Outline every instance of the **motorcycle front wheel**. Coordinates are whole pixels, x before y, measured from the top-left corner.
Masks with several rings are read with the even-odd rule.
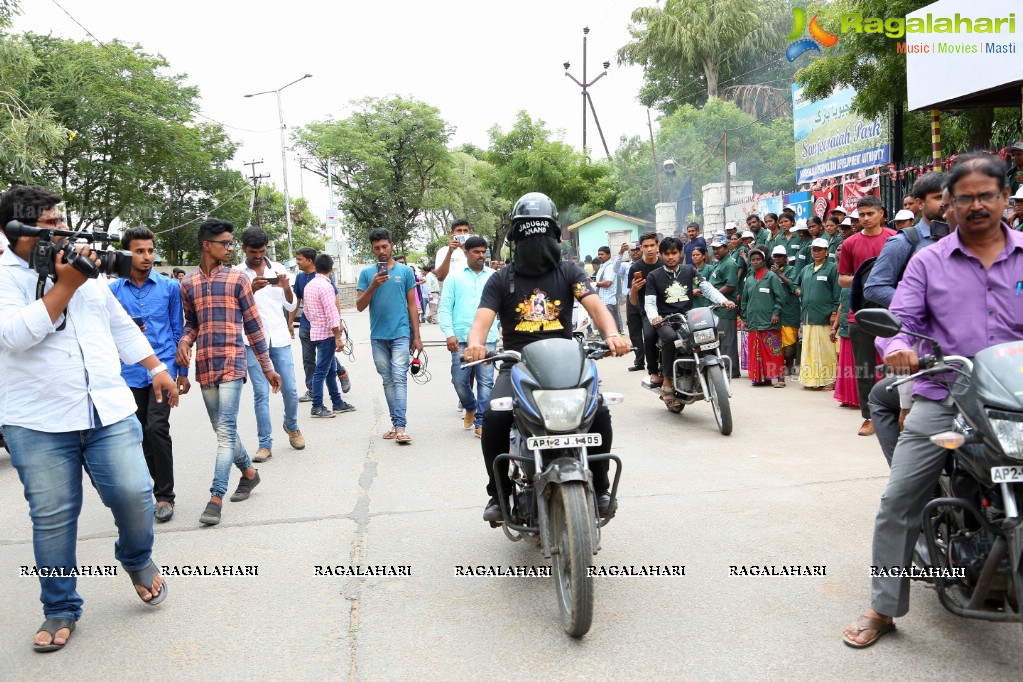
[[[716,365],[707,368],[705,377],[709,393],[708,397],[711,402],[716,422],[722,435],[729,435],[732,431],[732,420],[727,385],[721,367]]]
[[[575,638],[582,637],[591,628],[594,596],[592,578],[587,572],[593,561],[591,527],[595,522],[595,514],[588,506],[589,496],[585,485],[578,483],[558,486],[550,498],[549,513],[553,541],[557,551],[552,553],[554,581],[562,623],[565,633]]]

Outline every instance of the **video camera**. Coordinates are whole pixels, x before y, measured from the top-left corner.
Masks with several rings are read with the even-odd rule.
[[[75,251],[74,242],[77,238],[85,236],[93,242],[107,243],[115,241],[116,237],[102,232],[73,232],[65,230],[27,226],[13,219],[6,226],[7,235],[13,241],[16,237],[39,238],[30,255],[29,266],[40,275],[40,279],[55,277],[57,253],[63,252],[65,261],[88,278],[96,278],[101,274],[125,278],[130,275],[132,262],[131,253],[126,251],[94,251],[99,260],[98,265],[90,258]],[[54,237],[69,237],[63,245],[57,245],[52,241]]]

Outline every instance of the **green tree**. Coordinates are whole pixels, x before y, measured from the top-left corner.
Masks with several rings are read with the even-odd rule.
[[[552,140],[550,131],[542,120],[533,121],[526,111],[520,111],[512,128],[507,133],[496,125],[489,131],[491,143],[484,155],[496,171],[497,194],[511,206],[522,195],[529,192],[542,192],[550,196],[560,210],[562,226],[568,225],[590,213],[612,208],[617,197],[617,186],[608,178],[612,173],[612,165],[607,162],[587,163],[583,156],[562,140]],[[510,223],[506,212],[496,229],[493,250],[499,253],[503,246]]]
[[[253,224],[259,224],[267,233],[275,247],[276,260],[285,261],[288,256],[287,226],[285,216],[285,205],[283,193],[273,184],[259,186],[259,205],[253,216]],[[329,236],[324,223],[309,210],[307,199],[291,197],[292,219],[292,240],[295,250],[304,247],[311,247],[321,252]]]
[[[238,146],[228,138],[220,124],[200,124],[194,127],[180,127],[176,144],[179,152],[163,170],[147,205],[127,207],[121,217],[126,224],[144,224],[157,233],[157,247],[167,264],[198,263],[199,254],[197,240],[199,224],[210,215],[230,221],[240,228],[245,226],[249,219],[250,187],[241,173],[228,167]]]
[[[474,231],[492,241],[504,216],[510,211],[511,202],[497,194],[497,169],[486,160],[466,151],[457,150],[451,153],[451,162],[429,190],[424,211],[424,223],[428,231],[427,255],[433,257],[438,249],[447,244],[450,224],[456,219],[465,218],[473,225]]]
[[[866,117],[896,113],[895,122],[902,120],[902,137],[905,142],[903,160],[930,158],[930,118],[927,112],[906,112],[907,79],[906,74],[906,56],[897,52],[898,42],[881,33],[842,32],[839,43],[797,72],[796,79],[812,99],[818,100],[828,96],[836,86],[854,87],[857,93],[853,101],[853,110]],[[942,112],[942,147],[945,156],[965,150],[989,147],[995,137],[1005,141],[1019,132],[1018,110],[997,110],[993,108],[976,109]],[[854,12],[873,17],[900,17],[931,4],[932,0],[836,0],[818,8],[818,21],[825,29],[838,32],[840,14]]]
[[[659,106],[670,112],[686,103],[700,105],[706,100],[720,97],[724,81],[743,84],[764,82],[763,75],[752,72],[765,64],[778,68],[778,58],[783,48],[784,25],[787,6],[784,0],[763,0],[759,2],[744,0],[666,0],[663,6],[637,8],[633,13],[630,28],[633,40],[618,51],[618,62],[644,66],[646,84],[641,92],[641,101],[648,106]]]
[[[368,248],[367,234],[377,227],[387,227],[400,250],[407,250],[422,225],[420,218],[426,208],[430,190],[442,175],[450,161],[447,145],[453,130],[440,116],[438,109],[425,103],[392,95],[385,98],[367,98],[353,103],[355,111],[345,119],[311,123],[297,131],[294,138],[298,146],[315,159],[311,170],[326,179],[329,159],[335,186],[339,188],[339,209],[346,215],[362,237],[364,248]]]
[[[27,100],[23,94],[34,80],[40,64],[31,47],[22,40],[0,33],[0,183],[7,184],[32,182],[34,174],[40,171],[50,159],[68,144],[69,131],[54,120],[54,112],[48,107],[38,105],[38,100],[30,95]],[[7,25],[15,4],[3,0],[0,4],[0,29]]]
[[[43,169],[40,179],[60,191],[69,205],[70,224],[74,228],[106,228],[132,208],[158,203],[164,170],[175,165],[186,148],[182,146],[199,91],[184,84],[184,76],[166,74],[169,64],[162,56],[146,54],[139,45],[130,46],[116,41],[103,45],[30,34],[26,37],[40,63],[31,82],[25,84],[19,96],[52,110],[58,123],[77,133],[67,146]]]

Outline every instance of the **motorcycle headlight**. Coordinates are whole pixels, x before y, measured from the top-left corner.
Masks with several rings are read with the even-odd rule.
[[[582,388],[559,390],[534,390],[532,394],[533,399],[544,419],[545,427],[551,431],[558,432],[566,432],[577,428],[581,422],[586,406],[587,390]]]
[[[999,444],[1006,456],[1018,459],[1023,459],[1023,414],[1019,414],[989,410],[988,415],[991,425],[998,439]]]
[[[715,330],[711,329],[705,329],[694,332],[694,341],[698,344],[703,344],[713,342],[716,338]]]

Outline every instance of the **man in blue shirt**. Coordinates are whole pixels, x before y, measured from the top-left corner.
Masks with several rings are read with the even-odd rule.
[[[494,383],[494,371],[492,363],[463,370],[461,357],[482,296],[483,287],[495,271],[484,265],[488,246],[487,241],[481,236],[470,236],[463,245],[468,265],[460,272],[453,272],[446,278],[439,306],[439,323],[452,356],[451,374],[453,383],[461,405],[465,411],[463,426],[466,430],[473,429],[477,437],[481,437],[483,419]],[[490,351],[495,349],[498,336],[496,320],[486,337],[486,348]],[[472,385],[474,373],[478,390],[474,396]]]
[[[360,272],[357,288],[356,308],[360,312],[370,308],[371,344],[376,370],[381,377],[393,427],[382,436],[386,439],[391,439],[402,445],[411,444],[412,438],[406,433],[407,375],[410,359],[410,348],[421,353],[424,349],[420,337],[416,293],[416,276],[410,267],[396,262],[392,255],[393,247],[390,232],[382,227],[370,232],[369,239],[377,264]]]
[[[693,266],[692,255],[693,250],[698,246],[703,248],[706,253],[707,245],[705,238],[699,235],[700,229],[699,223],[689,223],[687,227],[688,242],[684,246],[684,263]]]
[[[186,368],[179,368],[175,358],[177,346],[183,332],[183,319],[179,280],[160,276],[152,269],[155,250],[154,234],[146,227],[132,227],[122,235],[121,246],[132,253],[132,265],[130,277],[112,282],[111,291],[129,315],[139,325],[160,361],[166,365],[171,378],[176,380],[181,395],[186,394],[190,387]],[[170,406],[167,400],[157,403],[148,371],[139,364],[127,365],[121,362],[121,375],[133,394],[137,408],[136,415],[143,429],[142,447],[153,483],[156,506],[153,514],[157,521],[166,522],[173,516],[174,500],[173,450],[169,424]]]

